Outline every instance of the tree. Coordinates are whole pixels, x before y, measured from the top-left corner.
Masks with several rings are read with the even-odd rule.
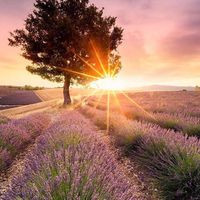
[[[39,75],[43,78],[53,81],[60,82],[64,81],[64,104],[70,104],[71,102],[69,91],[70,84],[86,84],[94,80],[102,77],[111,72],[110,74],[114,75],[118,73],[121,67],[120,57],[117,51],[118,46],[121,45],[123,29],[117,26],[116,25],[116,17],[104,17],[103,14],[104,9],[99,9],[93,4],[89,4],[89,0],[36,0],[33,12],[29,14],[25,22],[25,27],[22,29],[18,29],[12,32],[9,41],[9,45],[19,47],[21,48],[23,57],[31,61],[32,65],[27,67],[27,70],[32,73]]]
[[[196,91],[200,91],[200,87],[198,86],[196,86],[195,89]]]

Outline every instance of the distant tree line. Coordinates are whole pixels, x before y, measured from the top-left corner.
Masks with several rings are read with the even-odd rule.
[[[196,86],[195,89],[196,91],[200,91],[200,87],[198,86]]]
[[[1,87],[13,89],[20,90],[31,90],[29,91],[34,90],[41,90],[46,88],[42,87],[34,86],[36,87],[28,85],[27,85],[23,86],[1,86]]]
[[[39,86],[34,87],[29,85],[25,85],[23,88],[25,89],[23,90],[40,90],[45,88],[43,87],[37,87]]]

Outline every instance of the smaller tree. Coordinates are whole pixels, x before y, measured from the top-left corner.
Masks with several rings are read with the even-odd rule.
[[[121,67],[120,57],[117,52],[118,47],[122,41],[122,28],[116,26],[116,17],[103,17],[103,9],[99,9],[93,4],[89,4],[89,0],[36,0],[34,6],[35,8],[31,14],[29,14],[26,20],[24,29],[15,30],[11,35],[8,43],[12,46],[17,46],[21,47],[24,57],[32,62],[32,66],[28,66],[27,70],[32,73],[40,76],[51,81],[62,82],[64,79],[64,104],[70,104],[71,102],[69,91],[70,84],[74,83],[81,84],[86,84],[96,79],[101,78],[108,73],[114,75],[118,73]]]
[[[196,86],[195,89],[196,91],[200,91],[200,87],[198,86]]]

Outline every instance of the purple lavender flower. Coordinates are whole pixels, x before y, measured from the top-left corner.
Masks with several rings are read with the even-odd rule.
[[[63,113],[57,117],[51,127],[46,130],[46,133],[38,138],[35,148],[31,154],[26,157],[26,166],[21,174],[13,179],[10,189],[3,195],[2,199],[8,199],[12,196],[11,200],[19,198],[24,199],[70,199],[113,200],[119,199],[128,200],[134,199],[134,190],[118,165],[113,154],[109,149],[106,143],[103,142],[102,137],[104,135],[99,135],[94,131],[94,127],[83,116],[76,112],[72,111]]]
[[[0,146],[2,154],[1,156],[0,169],[1,170],[7,167],[15,157],[18,154],[23,151],[23,149],[27,147],[27,145],[33,142],[36,137],[37,136],[43,133],[44,129],[47,128],[50,122],[50,116],[45,114],[41,115],[42,114],[37,114],[28,117],[16,120],[11,120],[9,123],[0,125]],[[5,156],[5,155],[9,155],[9,156]],[[7,157],[10,159],[5,158]]]
[[[151,123],[147,123],[129,120],[125,116],[113,113],[110,113],[109,126],[109,133],[112,137],[117,145],[118,148],[120,148],[119,144],[124,147],[121,149],[128,151],[128,156],[132,156],[142,165],[147,168],[154,179],[159,189],[162,196],[167,199],[200,199],[199,187],[200,175],[200,159],[199,155],[200,151],[200,142],[197,137],[189,137],[180,132],[175,132],[171,130],[164,129],[157,125]],[[107,124],[106,116],[106,112],[101,111],[86,107],[81,109],[81,111],[92,119],[96,123]]]

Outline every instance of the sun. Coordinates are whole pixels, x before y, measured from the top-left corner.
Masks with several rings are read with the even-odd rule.
[[[92,83],[91,82],[91,87],[98,88],[96,89],[111,90],[119,90],[123,89],[123,85],[122,81],[116,78],[109,76],[105,76],[107,77],[98,80]]]

